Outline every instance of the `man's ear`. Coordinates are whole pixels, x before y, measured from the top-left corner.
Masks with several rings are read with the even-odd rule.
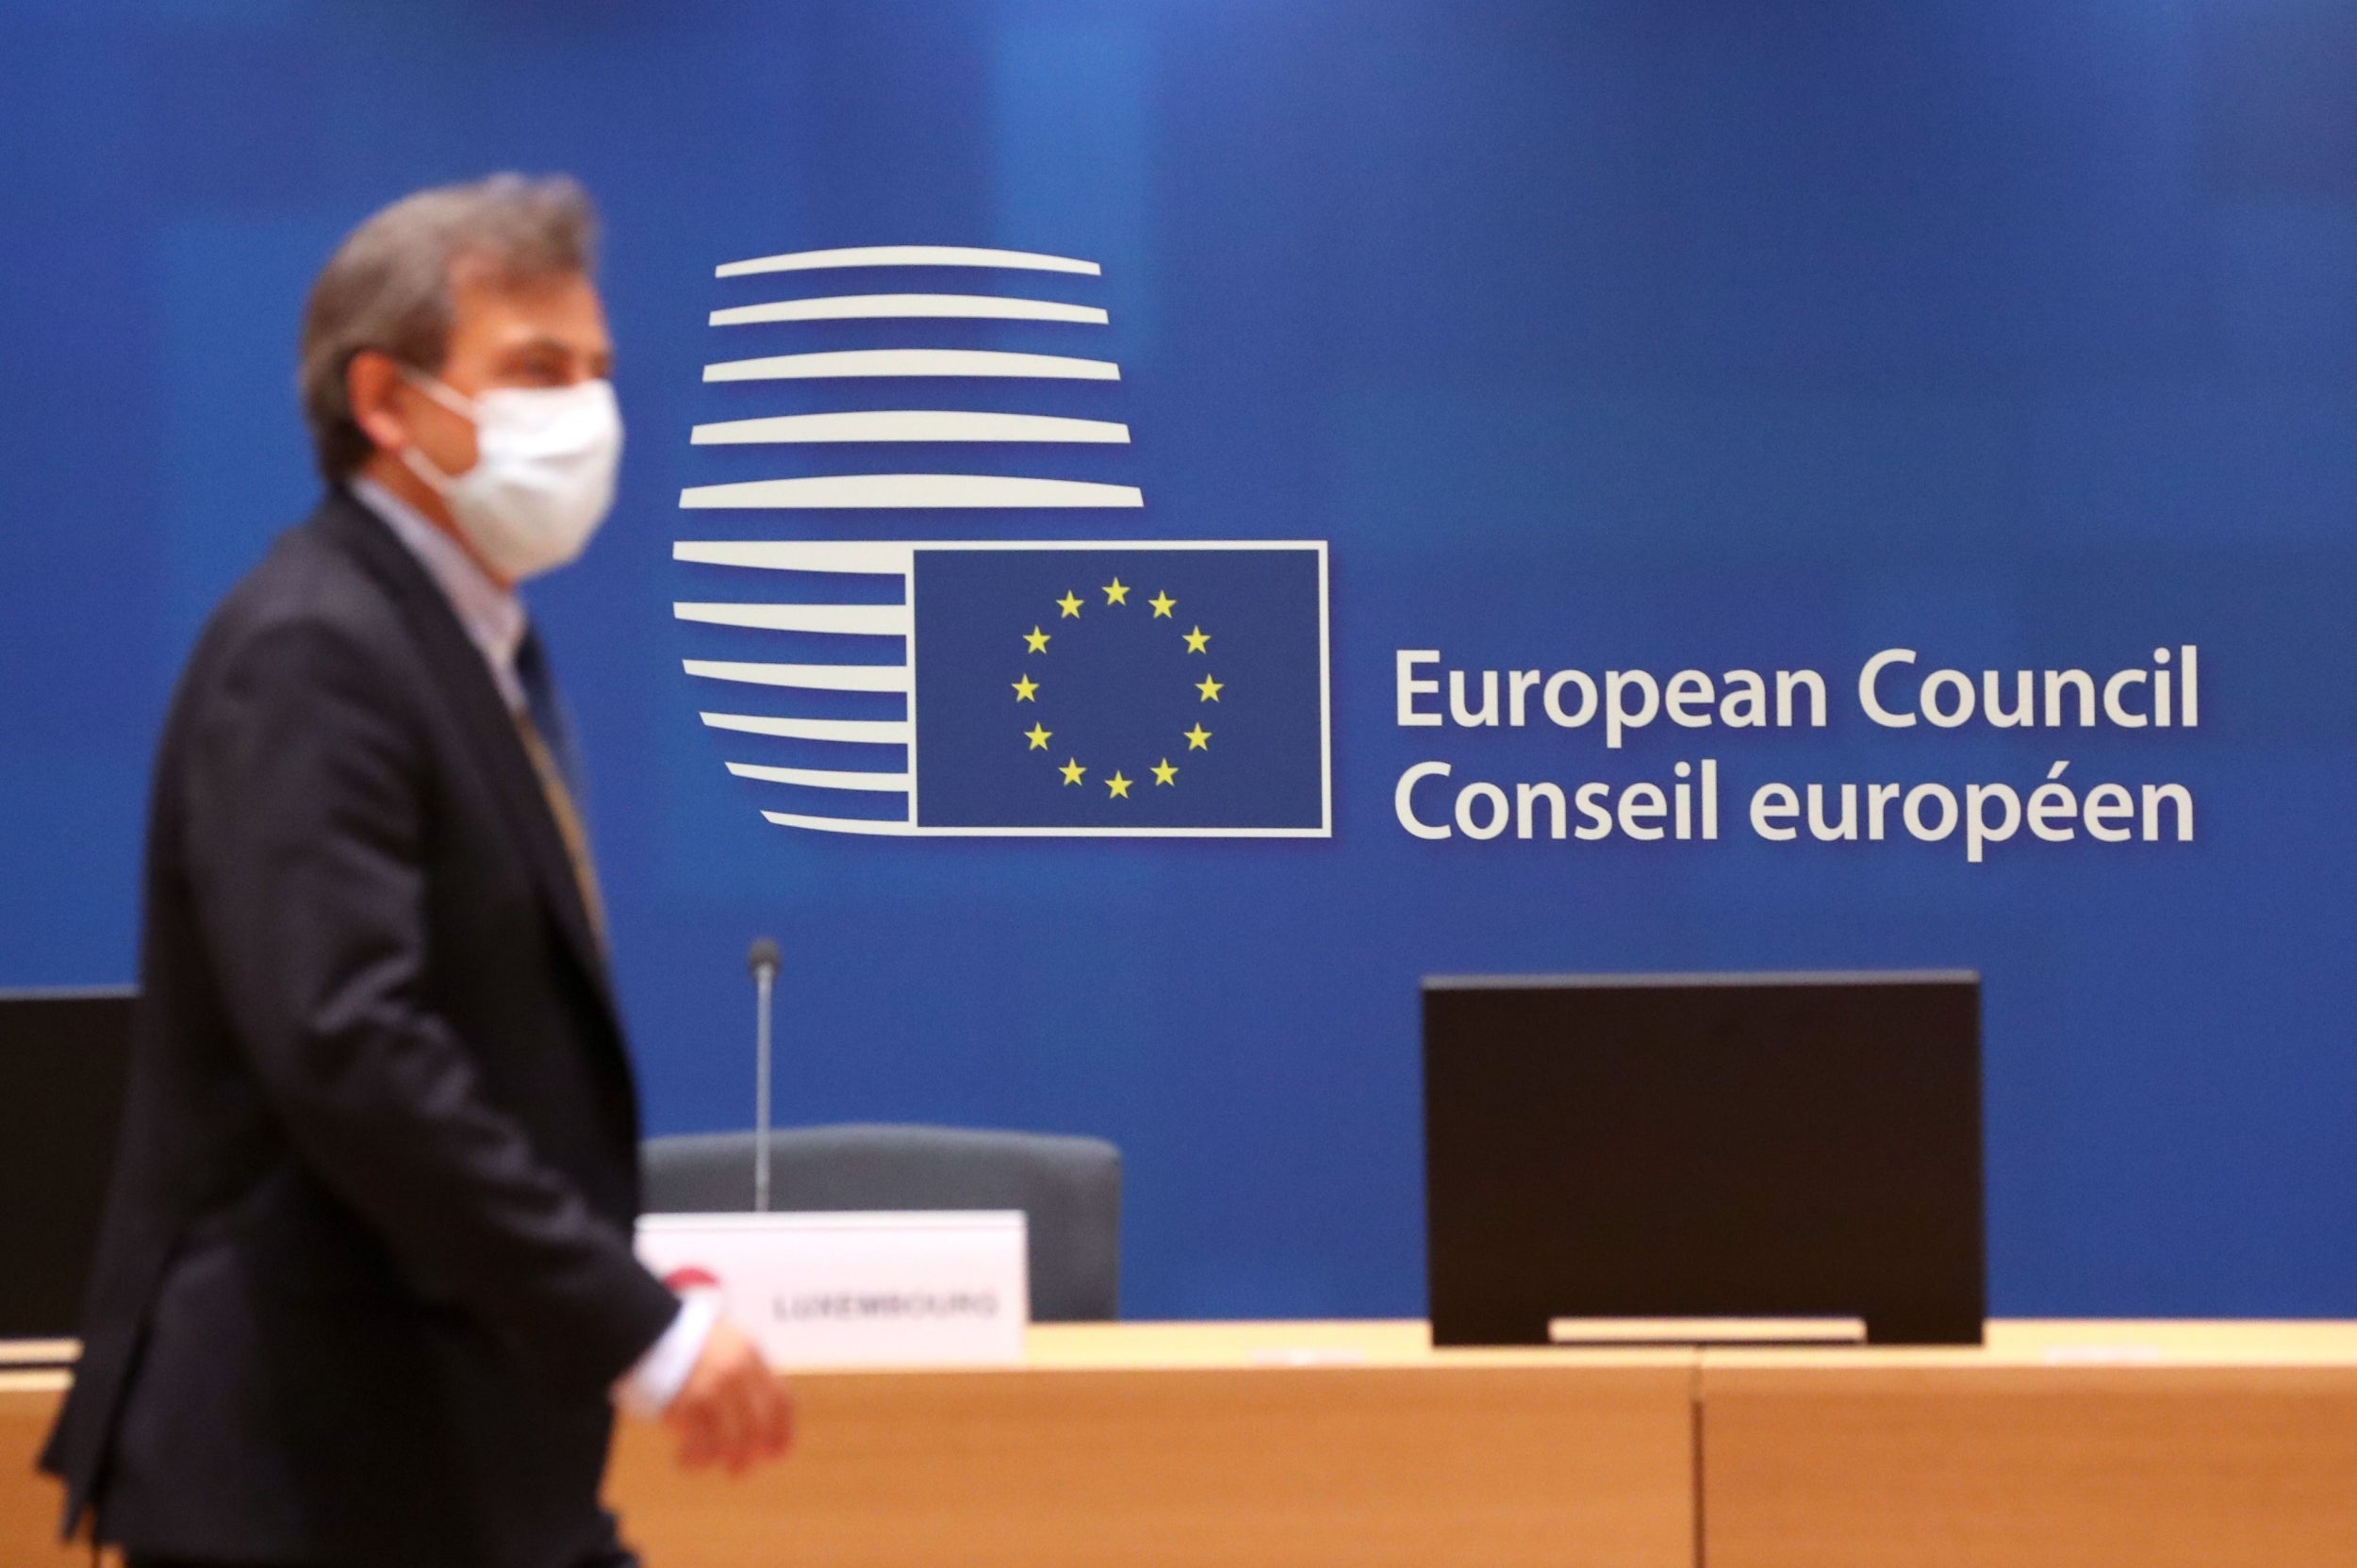
[[[412,436],[403,406],[404,381],[397,362],[389,355],[378,350],[365,349],[354,354],[345,370],[347,399],[354,421],[382,451],[397,452],[411,443]]]

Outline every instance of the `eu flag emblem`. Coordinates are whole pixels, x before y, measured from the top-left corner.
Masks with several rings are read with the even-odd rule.
[[[681,619],[804,632],[841,628],[846,637],[900,635],[905,651],[898,662],[777,665],[688,660],[689,673],[813,693],[856,690],[901,695],[900,717],[866,720],[706,713],[715,727],[797,738],[873,739],[870,767],[832,769],[731,764],[738,774],[832,794],[815,810],[766,811],[772,820],[798,827],[906,834],[1323,836],[1330,833],[1325,548],[1321,542],[1158,542],[726,543],[680,543],[678,558],[811,574],[812,583],[840,582],[845,571],[902,576],[902,604],[680,604]]]

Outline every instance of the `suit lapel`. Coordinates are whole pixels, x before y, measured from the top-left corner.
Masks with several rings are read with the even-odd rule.
[[[445,696],[488,781],[515,841],[521,847],[542,898],[608,1015],[617,1015],[607,967],[559,829],[519,734],[484,658],[422,566],[389,530],[347,493],[338,488],[323,503],[312,520],[353,555],[387,591],[421,651],[431,681]]]

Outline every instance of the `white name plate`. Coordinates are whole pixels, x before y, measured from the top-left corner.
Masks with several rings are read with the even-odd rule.
[[[1026,1218],[1021,1212],[963,1212],[652,1214],[640,1219],[635,1245],[642,1261],[677,1292],[715,1291],[726,1316],[754,1339],[771,1364],[792,1367],[1019,1363],[1029,1317]]]

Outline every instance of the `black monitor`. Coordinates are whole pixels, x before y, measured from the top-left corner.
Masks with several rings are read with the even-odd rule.
[[[1881,1344],[1980,1344],[1986,1310],[1978,976],[1966,972],[1432,978],[1424,982],[1424,1062],[1430,1317],[1436,1345],[1861,1341]]]
[[[6,1259],[0,1261],[0,1340],[69,1338],[74,1335],[117,1137],[127,1070],[133,993],[127,989],[0,992],[0,1237],[6,1237]]]

